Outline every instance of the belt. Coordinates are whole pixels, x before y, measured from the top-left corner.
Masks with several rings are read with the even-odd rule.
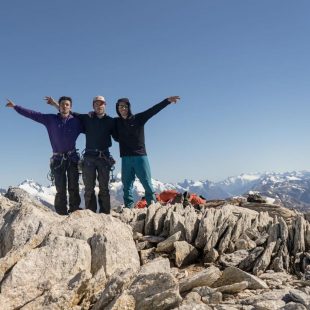
[[[77,152],[77,149],[72,149],[74,150],[71,150],[67,152],[59,153],[61,152],[53,152],[53,156],[68,156],[72,154]]]
[[[110,156],[109,150],[107,149],[103,150],[95,149],[85,149],[84,156],[90,155],[97,156],[100,158],[106,158]]]

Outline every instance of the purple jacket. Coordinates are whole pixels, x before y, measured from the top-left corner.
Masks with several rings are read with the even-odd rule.
[[[76,117],[70,114],[67,118],[62,118],[60,114],[44,114],[24,108],[20,106],[15,106],[14,109],[20,114],[24,116],[42,124],[47,128],[48,133],[53,152],[58,153],[63,153],[68,152],[76,148],[76,141],[79,134],[84,132],[82,124],[80,120]]]

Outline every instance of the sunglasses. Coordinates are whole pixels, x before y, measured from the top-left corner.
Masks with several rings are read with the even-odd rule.
[[[118,108],[121,109],[128,109],[128,106],[126,105],[119,105]]]

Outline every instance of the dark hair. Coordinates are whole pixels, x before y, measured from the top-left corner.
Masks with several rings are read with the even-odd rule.
[[[59,98],[58,102],[60,105],[61,101],[67,100],[70,101],[71,107],[72,105],[72,98],[67,96],[63,96]]]

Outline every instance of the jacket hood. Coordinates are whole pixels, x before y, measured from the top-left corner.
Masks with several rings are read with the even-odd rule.
[[[121,117],[121,114],[119,112],[118,107],[121,102],[124,103],[126,103],[128,106],[128,117],[132,116],[131,107],[131,106],[130,102],[128,98],[121,98],[117,100],[116,107],[116,112],[119,117]]]

